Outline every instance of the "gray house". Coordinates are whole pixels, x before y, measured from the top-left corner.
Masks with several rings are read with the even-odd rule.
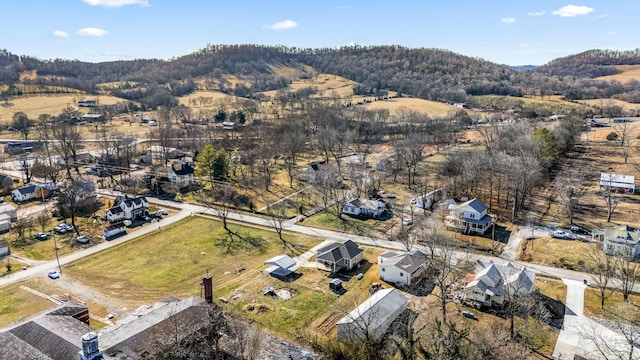
[[[363,250],[356,243],[351,240],[348,240],[344,242],[333,242],[321,248],[316,251],[317,268],[334,273],[342,269],[350,270],[357,266],[363,258]]]

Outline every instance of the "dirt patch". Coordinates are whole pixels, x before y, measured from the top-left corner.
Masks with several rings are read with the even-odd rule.
[[[291,289],[283,288],[284,289],[279,289],[275,290],[275,294],[277,295],[279,299],[284,300],[288,300],[292,298],[295,292]]]
[[[269,306],[264,304],[248,304],[243,307],[243,310],[257,314],[264,313],[270,310],[271,310]]]

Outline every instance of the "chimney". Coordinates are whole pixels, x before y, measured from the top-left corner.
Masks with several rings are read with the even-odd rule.
[[[213,301],[212,279],[208,273],[207,272],[207,276],[203,278],[202,283],[202,284],[204,288],[204,297],[206,302],[208,303],[212,303]]]
[[[99,360],[103,359],[103,354],[99,350],[98,337],[96,332],[90,332],[82,336],[82,355],[80,356],[80,360]]]

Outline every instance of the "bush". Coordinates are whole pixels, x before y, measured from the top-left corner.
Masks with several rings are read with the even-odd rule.
[[[618,134],[615,132],[610,132],[606,137],[607,140],[610,141],[614,141],[618,139]]]

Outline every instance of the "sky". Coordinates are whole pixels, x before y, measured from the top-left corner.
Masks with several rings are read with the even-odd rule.
[[[15,54],[34,56],[41,59],[75,59],[92,62],[146,58],[168,59],[191,53],[210,44],[250,44],[281,45],[304,48],[339,47],[352,44],[367,45],[401,45],[413,48],[438,48],[507,65],[542,65],[553,59],[592,49],[632,50],[638,47],[640,0],[404,0],[388,1],[368,0],[240,0],[1,0],[0,17],[0,47]]]

